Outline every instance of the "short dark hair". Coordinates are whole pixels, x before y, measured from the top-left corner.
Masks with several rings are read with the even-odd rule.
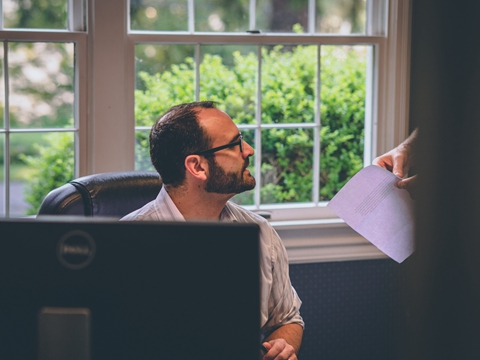
[[[150,134],[150,155],[152,164],[160,175],[164,184],[175,187],[183,184],[185,177],[185,170],[184,161],[187,156],[194,153],[211,147],[211,140],[204,130],[199,124],[197,114],[202,109],[216,108],[216,103],[212,101],[202,101],[177,105],[172,107],[161,116],[152,127]]]

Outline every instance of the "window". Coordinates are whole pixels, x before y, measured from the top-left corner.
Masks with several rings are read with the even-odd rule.
[[[1,38],[0,61],[2,65],[0,91],[0,193],[0,216],[21,216],[35,213],[47,189],[57,186],[58,182],[70,180],[79,171],[75,171],[75,149],[78,145],[79,116],[77,103],[79,94],[78,78],[76,73],[79,59],[78,53],[84,47],[85,35],[72,32],[75,27],[81,27],[80,20],[73,20],[82,15],[78,13],[74,14],[75,4],[66,0],[52,2],[3,0],[1,10]]]
[[[353,233],[325,207],[330,191],[350,177],[354,169],[368,164],[377,154],[387,151],[404,139],[408,129],[409,28],[411,1],[362,0],[73,0],[3,0],[0,20],[2,76],[0,83],[0,103],[4,108],[0,123],[0,216],[24,216],[29,206],[23,191],[32,180],[53,178],[29,175],[38,167],[25,161],[29,156],[38,157],[39,149],[30,145],[36,142],[45,149],[46,162],[53,165],[46,150],[56,150],[55,161],[59,160],[57,136],[64,137],[66,150],[60,153],[70,158],[72,177],[111,171],[129,171],[149,167],[149,160],[145,150],[145,135],[158,114],[174,103],[207,98],[217,99],[234,120],[257,152],[251,163],[259,185],[255,191],[235,199],[250,208],[270,216],[272,222],[281,235],[294,262],[379,257],[366,242]],[[49,93],[46,104],[24,107],[13,106],[18,99],[38,99],[38,94]],[[341,151],[356,155],[347,161],[347,171],[337,169],[335,147]],[[354,96],[342,95],[343,89],[350,89],[351,83],[343,81],[351,70],[357,91]],[[41,59],[48,54],[63,66],[52,72],[55,63]],[[149,87],[157,92],[160,101],[154,102],[145,90]],[[17,56],[15,49],[25,49],[30,58]],[[341,116],[350,112],[356,113],[345,123]],[[47,25],[36,18],[50,15]],[[346,127],[346,138],[335,135]],[[35,73],[39,84],[27,80]],[[19,182],[22,187],[18,193],[14,188]],[[328,177],[338,173],[337,180]],[[18,199],[22,205],[15,209]],[[23,160],[23,169],[17,166]],[[357,133],[347,133],[354,128]]]
[[[135,111],[136,136],[135,169],[151,169],[148,151],[148,133],[153,122],[173,104],[198,100],[216,100],[231,117],[256,151],[250,170],[258,180],[255,191],[235,196],[233,200],[251,209],[264,213],[274,221],[329,218],[333,216],[324,205],[362,167],[369,164],[376,150],[380,71],[387,42],[386,2],[359,0],[342,1],[326,0],[242,0],[230,1],[216,0],[170,1],[139,0],[130,2],[130,37],[135,45],[136,74]]]

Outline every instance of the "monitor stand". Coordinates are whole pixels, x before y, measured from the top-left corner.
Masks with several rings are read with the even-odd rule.
[[[39,360],[90,360],[90,338],[90,310],[87,308],[71,308],[45,307],[41,309],[38,318],[38,340]]]

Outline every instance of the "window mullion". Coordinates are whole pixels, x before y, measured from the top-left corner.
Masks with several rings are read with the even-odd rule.
[[[253,34],[245,33],[212,33],[198,32],[194,33],[180,32],[157,32],[159,33],[136,31],[132,31],[129,37],[134,43],[162,43],[191,44],[199,42],[203,44],[227,44],[234,45],[259,44],[263,45],[282,44],[291,44],[316,45],[320,43],[324,45],[333,45],[378,44],[385,41],[384,36],[345,35],[305,34],[292,34],[270,33]],[[52,36],[59,36],[60,32],[51,32]]]
[[[367,8],[366,35],[387,35],[386,26],[387,28],[388,1],[384,0],[367,0]]]
[[[260,191],[262,186],[261,175],[262,142],[261,139],[261,116],[262,112],[261,108],[262,96],[261,84],[262,72],[262,46],[258,45],[257,56],[258,60],[257,83],[256,106],[256,117],[255,144],[255,174],[257,181],[257,185],[255,189],[254,198],[254,202],[256,209],[259,209],[261,201]]]
[[[364,158],[363,160],[364,166],[370,165],[373,158],[374,150],[374,123],[373,119],[374,115],[374,85],[375,79],[374,72],[375,50],[373,46],[369,46],[367,50],[367,66],[366,75],[365,104],[364,136]]]
[[[74,139],[73,143],[74,149],[74,178],[78,177],[80,172],[80,140],[78,129],[80,128],[80,107],[79,105],[81,97],[84,98],[80,94],[80,77],[78,51],[78,43],[74,43],[74,78],[73,85],[74,93],[73,116],[75,132],[74,133]]]
[[[256,0],[250,0],[249,3],[249,30],[256,30]]]
[[[315,32],[315,24],[316,16],[315,9],[316,11],[315,1],[317,0],[309,0],[308,5],[308,33],[310,34],[314,34]]]
[[[200,52],[200,45],[198,42],[195,47],[195,101],[199,101],[200,95],[200,63],[201,59]]]
[[[4,0],[0,1],[0,30],[3,30],[4,26],[3,21],[4,16],[3,13],[3,1]]]
[[[84,0],[68,0],[68,27],[69,31],[85,31],[85,4]]]
[[[74,84],[74,122],[76,130],[75,135],[75,177],[90,173],[93,156],[91,150],[90,142],[93,137],[90,132],[92,128],[89,123],[88,115],[91,109],[91,104],[88,99],[88,83],[86,74],[88,73],[88,57],[87,50],[88,46],[87,37],[86,36],[74,42],[74,57],[75,61]]]
[[[321,112],[320,114],[321,103],[321,45],[318,45],[317,50],[317,62],[316,77],[315,102],[316,104],[314,114],[314,119],[316,126],[314,133],[314,145],[313,152],[314,150],[313,163],[313,177],[312,181],[313,191],[313,201],[317,206],[320,198],[319,192],[320,188],[320,163],[321,141],[320,135],[321,125]]]
[[[193,34],[195,30],[195,25],[194,6],[194,0],[188,0],[188,32],[191,34]]]
[[[4,198],[5,216],[8,218],[10,214],[10,128],[9,105],[9,74],[8,67],[9,69],[8,45],[8,41],[4,41],[3,46],[4,57],[3,62],[4,84],[4,92],[5,96],[4,103],[4,124],[5,132],[4,155]]]

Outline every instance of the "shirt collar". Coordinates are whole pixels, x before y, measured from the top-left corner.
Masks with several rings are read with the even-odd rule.
[[[237,219],[231,210],[229,205],[230,205],[228,201],[226,205],[223,209],[220,215],[220,221],[235,222],[237,222]]]
[[[163,185],[157,197],[156,201],[157,213],[161,213],[164,220],[186,221],[181,213],[176,206]]]
[[[168,220],[185,221],[184,217],[178,209],[164,187],[162,187],[157,197],[156,205],[159,210],[163,213],[163,219]],[[222,210],[220,214],[219,220],[227,222],[237,222],[237,219],[231,210],[229,206],[229,201],[226,205]]]

